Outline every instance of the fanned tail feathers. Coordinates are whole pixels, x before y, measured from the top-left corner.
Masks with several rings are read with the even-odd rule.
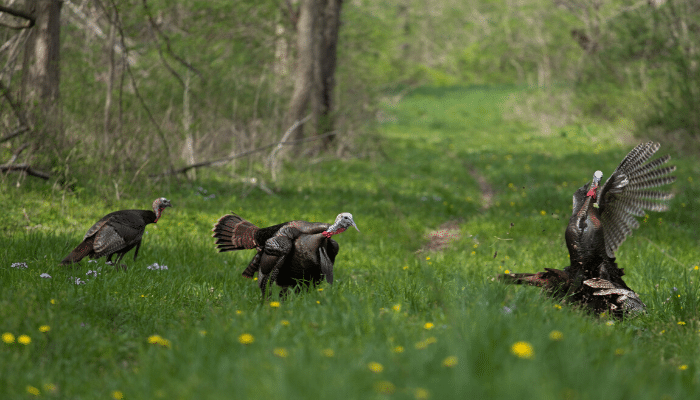
[[[255,234],[260,228],[234,214],[230,214],[221,217],[212,230],[214,232],[212,236],[217,239],[215,244],[220,252],[256,248],[257,244],[255,240]]]
[[[93,251],[93,245],[94,237],[89,237],[82,242],[67,256],[61,261],[60,265],[67,265],[80,262],[84,257],[90,255]]]

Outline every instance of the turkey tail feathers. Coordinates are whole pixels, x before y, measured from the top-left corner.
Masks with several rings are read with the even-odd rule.
[[[94,237],[89,237],[81,243],[67,256],[61,261],[60,265],[68,265],[79,262],[85,257],[93,253],[93,245]]]
[[[216,238],[216,243],[219,252],[256,248],[257,244],[255,240],[255,234],[260,228],[234,214],[229,214],[220,218],[218,222],[214,225],[212,237]]]

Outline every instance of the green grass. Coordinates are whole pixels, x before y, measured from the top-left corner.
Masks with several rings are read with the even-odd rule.
[[[4,398],[29,398],[36,387],[41,397],[79,399],[114,398],[117,390],[126,399],[333,398],[410,398],[627,399],[689,399],[697,393],[700,351],[698,223],[699,165],[689,158],[673,157],[678,170],[670,212],[650,215],[620,249],[617,258],[629,284],[648,306],[648,313],[632,320],[610,322],[540,296],[536,288],[504,286],[491,279],[506,269],[527,272],[567,266],[568,258],[563,237],[574,191],[598,169],[609,175],[635,141],[622,144],[599,126],[567,127],[564,134],[545,137],[526,125],[503,119],[509,96],[523,94],[512,88],[419,88],[397,104],[384,104],[387,121],[381,127],[382,151],[366,159],[287,165],[275,196],[205,171],[197,182],[174,180],[125,188],[119,201],[109,195],[111,182],[80,183],[69,193],[29,178],[16,187],[17,175],[2,177],[0,225],[0,333],[13,333],[15,343],[0,342],[0,391]],[[342,248],[335,265],[336,283],[290,297],[277,308],[262,302],[256,284],[239,276],[253,255],[251,251],[216,254],[209,230],[218,217],[232,210],[262,227],[293,219],[331,222],[338,212],[352,212],[362,233],[350,230],[337,238]],[[57,265],[98,218],[114,209],[145,208],[159,195],[173,202],[157,225],[149,225],[137,263],[127,254],[128,272],[117,271],[101,262],[71,270]],[[419,252],[428,233],[449,220],[459,222],[460,236],[443,252]],[[511,353],[511,346],[520,340],[531,344],[532,358],[520,358]],[[494,191],[490,208],[484,210],[478,176]],[[169,347],[147,343],[152,334],[169,340]],[[169,268],[157,272],[145,268],[156,262]],[[238,338],[249,333],[255,340],[244,346]],[[85,276],[88,269],[102,268],[98,277]],[[29,335],[31,344],[17,343],[19,335]],[[27,262],[28,269],[10,268],[14,262]],[[561,340],[550,340],[551,331],[562,332]],[[456,357],[456,365],[444,366],[447,357]],[[73,284],[75,276],[89,281],[83,285]]]

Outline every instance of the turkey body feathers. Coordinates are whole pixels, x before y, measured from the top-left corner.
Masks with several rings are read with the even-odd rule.
[[[672,193],[646,189],[673,183],[676,178],[668,175],[675,171],[676,166],[662,167],[671,157],[667,155],[648,162],[660,147],[659,143],[642,143],[630,151],[603,185],[598,186],[603,172],[596,171],[593,180],[580,188],[574,193],[572,215],[564,233],[571,264],[562,271],[549,269],[535,274],[506,274],[498,278],[503,281],[519,284],[526,284],[541,287],[558,297],[565,293],[567,301],[581,304],[596,313],[608,311],[612,314],[621,317],[628,313],[643,310],[645,306],[636,294],[623,281],[624,270],[617,266],[615,255],[618,248],[639,224],[635,217],[645,216],[645,211],[665,211],[668,207],[667,202],[674,197]]]
[[[352,222],[352,215],[345,213],[338,216],[335,224],[301,221],[296,220],[264,228],[260,228],[234,214],[225,215],[215,224],[212,235],[216,240],[216,245],[220,252],[247,249],[254,249],[258,251],[241,275],[250,279],[258,272],[258,283],[264,295],[268,284],[274,283],[284,288],[306,284],[316,285],[324,279],[332,284],[333,279],[333,266],[339,250],[339,244],[329,236],[345,231],[345,226],[337,228],[337,222],[342,215],[347,214]]]
[[[77,263],[85,257],[98,258],[105,256],[109,262],[116,253],[117,258],[114,264],[118,264],[126,253],[135,248],[134,261],[136,260],[146,225],[157,222],[164,208],[171,206],[167,199],[159,198],[152,204],[155,211],[147,210],[122,210],[109,213],[89,228],[82,241],[72,252],[61,261],[62,265]]]

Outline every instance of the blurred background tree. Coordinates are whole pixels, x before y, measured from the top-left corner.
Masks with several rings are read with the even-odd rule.
[[[542,125],[545,131],[592,118],[623,124],[640,135],[670,138],[681,146],[696,149],[700,130],[700,83],[698,45],[700,38],[700,3],[694,0],[419,0],[300,0],[254,1],[94,0],[10,0],[0,8],[0,162],[22,162],[64,177],[63,181],[100,174],[127,184],[148,176],[194,171],[199,165],[225,165],[235,175],[267,178],[277,157],[305,162],[309,155],[327,157],[363,156],[377,147],[372,125],[381,119],[378,101],[403,95],[416,86],[519,85],[524,88],[516,103],[516,113]],[[284,137],[297,144],[293,153],[277,152],[275,146]],[[292,131],[288,128],[307,117],[311,118]]]

